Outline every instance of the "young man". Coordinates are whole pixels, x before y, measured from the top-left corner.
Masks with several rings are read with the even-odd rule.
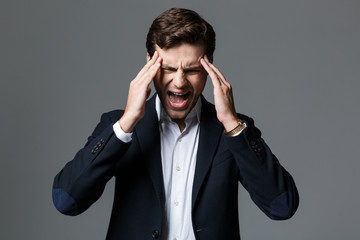
[[[111,219],[106,239],[182,239],[186,240],[199,239],[240,239],[238,217],[238,181],[244,186],[257,206],[272,219],[288,219],[295,213],[298,205],[298,193],[292,177],[279,163],[261,137],[261,132],[255,127],[252,119],[235,111],[231,86],[220,72],[212,63],[215,46],[215,33],[210,25],[195,12],[184,9],[169,9],[156,18],[152,24],[147,37],[147,63],[130,84],[126,108],[103,114],[100,122],[88,139],[86,144],[55,178],[53,188],[53,200],[57,209],[64,214],[77,215],[84,211],[101,196],[107,181],[114,176],[116,177],[115,195]],[[208,74],[210,76],[214,90],[214,105],[207,102],[202,95]],[[151,81],[155,84],[156,94],[148,101]]]

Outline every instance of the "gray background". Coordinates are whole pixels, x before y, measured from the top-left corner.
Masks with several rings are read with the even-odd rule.
[[[215,54],[215,63],[233,85],[237,111],[253,116],[267,142],[283,164],[295,178],[301,197],[300,207],[294,217],[287,221],[271,221],[252,202],[241,186],[239,193],[239,204],[241,233],[244,240],[281,239],[317,240],[359,239],[359,205],[360,199],[359,178],[359,131],[360,113],[358,105],[360,84],[360,2],[347,0],[275,1],[160,1],[50,1],[0,0],[0,92],[1,107],[0,218],[0,239],[104,239],[111,212],[113,179],[108,185],[101,199],[86,212],[76,217],[63,216],[52,206],[51,191],[53,177],[79,150],[97,123],[102,112],[125,106],[129,83],[145,62],[145,37],[151,22],[158,14],[171,7],[178,6],[196,10],[213,25],[217,34],[217,48]],[[204,94],[212,102],[212,87],[209,81]]]

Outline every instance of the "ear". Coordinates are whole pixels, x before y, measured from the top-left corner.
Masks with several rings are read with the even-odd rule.
[[[148,62],[149,62],[151,58],[148,52],[147,53],[146,57],[147,61]]]

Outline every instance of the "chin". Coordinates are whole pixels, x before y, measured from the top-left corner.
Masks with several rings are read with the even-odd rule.
[[[180,111],[182,112],[171,110],[169,111],[167,111],[169,116],[172,120],[183,120],[185,119],[189,112],[190,111],[185,110],[187,111]]]

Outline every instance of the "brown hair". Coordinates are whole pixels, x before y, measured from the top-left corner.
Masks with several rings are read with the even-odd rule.
[[[204,20],[199,14],[191,10],[179,8],[171,8],[158,16],[153,22],[147,35],[146,45],[147,51],[151,57],[154,54],[156,45],[163,49],[168,49],[179,45],[183,43],[196,44],[203,44],[205,53],[211,62],[215,48],[215,33],[211,25]]]

